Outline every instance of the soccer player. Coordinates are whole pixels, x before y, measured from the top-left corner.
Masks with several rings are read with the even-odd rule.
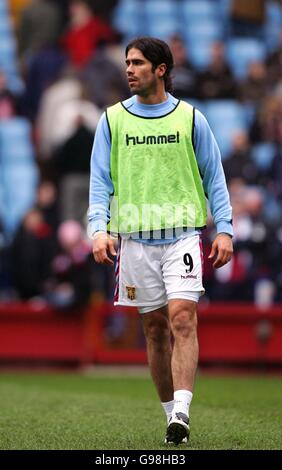
[[[89,222],[89,232],[93,240],[93,253],[96,262],[111,265],[117,253],[115,305],[136,306],[140,312],[146,338],[148,358],[151,374],[167,418],[166,444],[178,444],[189,440],[189,408],[191,403],[198,358],[197,323],[197,303],[204,290],[202,283],[201,229],[207,224],[206,196],[209,200],[213,218],[217,231],[209,257],[215,269],[228,263],[232,255],[232,213],[218,146],[206,120],[200,112],[187,103],[179,100],[170,94],[173,57],[167,44],[159,39],[148,37],[134,39],[126,48],[126,72],[132,97],[107,109],[101,118],[97,128],[91,159]],[[114,239],[109,232],[118,233],[118,249]]]

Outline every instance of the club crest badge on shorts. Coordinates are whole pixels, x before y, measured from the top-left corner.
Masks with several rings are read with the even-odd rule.
[[[128,298],[131,300],[135,300],[136,298],[136,288],[131,286],[126,286],[127,294]]]

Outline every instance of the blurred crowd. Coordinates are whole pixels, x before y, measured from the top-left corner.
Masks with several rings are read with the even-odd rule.
[[[98,119],[105,108],[130,96],[124,72],[124,45],[129,38],[119,29],[114,18],[122,0],[1,0],[5,7],[0,9],[0,37],[6,33],[15,49],[5,61],[0,49],[0,301],[22,300],[52,305],[63,310],[76,309],[99,299],[112,299],[115,278],[111,269],[94,263],[91,244],[86,235],[90,155]],[[205,268],[206,301],[251,301],[263,306],[282,301],[282,32],[276,47],[269,51],[264,59],[251,61],[245,77],[238,79],[227,59],[224,40],[217,40],[212,43],[209,64],[199,69],[191,59],[187,43],[180,33],[173,32],[166,38],[174,55],[173,83],[175,96],[189,101],[204,112],[204,104],[213,102],[240,103],[246,112],[248,127],[233,130],[230,148],[222,156],[234,213],[234,258],[229,264],[215,272],[207,261]],[[241,3],[235,1],[230,13],[229,35],[235,37],[258,36],[264,25],[264,1],[257,2],[257,16],[249,18],[234,7]],[[211,219],[202,237],[205,254],[209,252],[215,233]]]

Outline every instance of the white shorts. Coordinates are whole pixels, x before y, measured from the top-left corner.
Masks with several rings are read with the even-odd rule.
[[[202,283],[203,259],[200,235],[195,235],[180,239],[172,243],[156,245],[148,245],[131,239],[121,238],[115,270],[116,278],[116,285],[114,305],[134,306],[139,307],[139,312],[144,313],[159,308],[167,304],[169,299],[188,299],[198,301],[199,297],[205,293]]]

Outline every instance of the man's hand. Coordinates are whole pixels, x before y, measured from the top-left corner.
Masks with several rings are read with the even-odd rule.
[[[108,256],[110,252],[111,256],[116,256],[116,251],[115,246],[117,239],[112,238],[106,232],[101,232],[94,235],[93,244],[93,252],[94,258],[97,263],[101,263],[106,264],[110,266],[114,265],[113,260]]]
[[[210,259],[215,258],[213,265],[214,268],[219,268],[223,266],[231,260],[233,252],[233,247],[232,238],[227,234],[223,233],[219,233],[216,237],[212,245],[212,248],[209,256],[207,257]]]

